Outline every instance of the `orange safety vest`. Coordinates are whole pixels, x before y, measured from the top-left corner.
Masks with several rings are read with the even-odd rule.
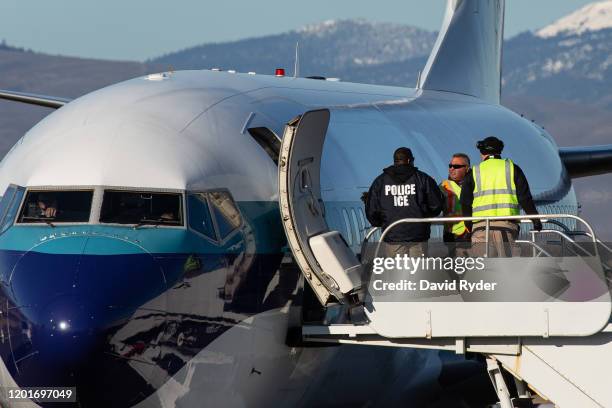
[[[441,190],[445,196],[446,200],[444,215],[450,217],[462,217],[462,211],[460,201],[461,187],[456,182],[446,179],[440,185]],[[458,237],[468,232],[464,222],[461,221],[451,225],[445,223],[445,231],[454,233],[452,234]]]

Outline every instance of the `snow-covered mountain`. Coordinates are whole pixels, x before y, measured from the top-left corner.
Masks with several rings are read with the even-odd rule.
[[[534,33],[527,32],[508,40],[505,45],[504,54],[504,89],[506,93],[548,97],[555,99],[597,105],[606,109],[612,109],[612,40],[612,0],[591,3]]]
[[[606,0],[589,4],[578,10],[556,21],[552,24],[537,31],[536,36],[543,38],[548,38],[560,35],[579,35],[589,31],[596,31],[609,28],[612,28],[612,0]]]
[[[612,28],[607,28],[595,31],[586,31],[581,34],[571,34],[564,32],[552,37],[543,38],[529,33],[522,34],[506,42],[504,52],[504,65],[503,69],[504,93],[521,94],[537,96],[545,96],[550,98],[590,104],[612,109]]]
[[[301,75],[318,75],[339,77],[348,81],[406,86],[414,86],[418,73],[423,67],[435,40],[436,33],[398,24],[376,23],[360,20],[330,20],[281,34],[218,44],[204,44],[160,57],[152,61],[179,69],[218,68],[272,73],[275,67],[293,68],[296,41],[300,43]],[[506,41],[504,51],[504,94],[538,95],[576,102],[593,104],[612,109],[612,97],[607,90],[612,89],[612,0],[592,3],[535,32],[526,32]]]

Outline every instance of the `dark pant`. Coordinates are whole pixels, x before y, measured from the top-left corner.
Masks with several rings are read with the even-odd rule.
[[[470,234],[466,233],[460,236],[456,236],[449,232],[445,232],[443,236],[443,241],[447,244],[448,250],[448,255],[451,257],[464,257],[469,256],[468,249],[469,251],[471,241]]]

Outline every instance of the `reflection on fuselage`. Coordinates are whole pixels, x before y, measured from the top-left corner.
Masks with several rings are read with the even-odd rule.
[[[256,248],[253,230],[259,225],[276,226],[277,231],[269,233],[282,239],[281,227],[278,223],[275,210],[269,203],[250,203],[239,210],[243,219],[238,229],[217,245],[188,229],[144,227],[140,228],[96,225],[66,226],[14,226],[0,237],[0,272],[2,280],[0,353],[10,374],[20,386],[78,386],[80,401],[86,406],[130,406],[147,397],[165,383],[209,344],[229,329],[251,316],[285,306],[297,288],[299,275],[296,270],[289,276],[278,277],[283,240],[267,241],[268,248]],[[26,251],[9,250],[16,242],[31,249]]]

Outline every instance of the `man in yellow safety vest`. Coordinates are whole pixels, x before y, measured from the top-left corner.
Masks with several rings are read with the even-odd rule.
[[[452,157],[449,164],[449,174],[448,179],[444,180],[440,184],[440,188],[444,198],[444,217],[462,217],[462,209],[460,201],[461,191],[466,175],[470,167],[470,157],[463,153],[455,153]],[[444,229],[444,242],[454,242],[469,241],[470,234],[466,227],[464,222],[458,222],[445,224]]]
[[[463,216],[510,216],[520,214],[520,207],[524,210],[526,214],[538,214],[532,198],[528,182],[521,168],[508,159],[500,158],[505,144],[499,139],[492,135],[478,142],[477,147],[481,154],[482,163],[473,167],[466,176],[460,198]],[[518,236],[519,226],[518,222],[502,220],[504,221],[491,221],[489,239],[497,253],[497,256],[512,255],[512,244]],[[486,243],[485,221],[476,221],[472,228],[471,222],[466,222],[466,226],[472,233],[471,237],[472,243]],[[538,231],[542,229],[541,220],[533,220],[533,226]],[[506,253],[510,246],[510,254]]]

